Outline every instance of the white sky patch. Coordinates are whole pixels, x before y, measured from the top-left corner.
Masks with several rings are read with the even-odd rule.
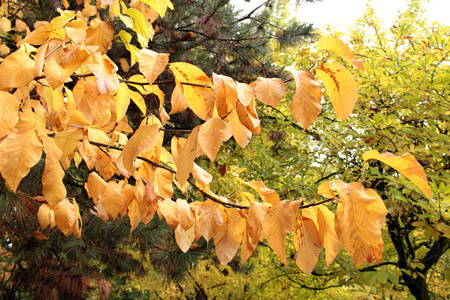
[[[337,30],[345,32],[348,27],[355,25],[356,21],[362,16],[365,10],[368,0],[324,0],[324,1],[313,3],[303,3],[293,10],[297,18],[300,22],[313,23],[315,28],[321,28],[326,25],[329,25]],[[374,8],[376,16],[384,22],[385,26],[391,26],[397,17],[399,10],[403,11],[407,8],[408,0],[372,0],[370,5]],[[449,15],[450,7],[450,0],[424,0],[423,5],[427,10],[425,16],[429,22],[438,21],[445,25],[450,25],[450,19]],[[232,0],[231,3],[238,9],[242,9],[244,14],[249,12],[267,0],[252,0],[249,2],[242,0]]]

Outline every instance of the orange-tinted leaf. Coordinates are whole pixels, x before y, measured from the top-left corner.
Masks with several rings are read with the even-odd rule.
[[[336,196],[332,190],[331,191],[331,186],[330,182],[324,182],[318,187],[318,190],[317,194],[329,199],[330,198],[335,198]]]
[[[29,172],[31,167],[32,167],[40,160],[42,153],[42,144],[34,130],[31,130],[26,132],[18,134],[10,134],[0,143],[0,157],[2,158],[0,161],[0,173],[6,181],[11,189],[15,192],[20,182]]]
[[[78,44],[84,41],[86,37],[86,34],[87,24],[86,20],[80,18],[69,22],[65,27],[66,34],[68,38],[69,38],[76,44]]]
[[[196,217],[194,213],[191,209],[189,203],[188,204],[186,200],[181,199],[177,199],[176,203],[177,205],[177,209],[178,213],[177,214],[180,224],[184,230],[188,230],[188,229],[193,227],[195,223],[196,219]]]
[[[218,114],[224,121],[228,122],[231,118],[231,112],[235,109],[238,99],[238,95],[236,89],[236,82],[231,78],[226,76],[220,75],[213,73],[214,91],[216,106]]]
[[[192,175],[196,181],[200,186],[201,187],[205,188],[209,188],[209,183],[212,181],[213,177],[213,176],[203,169],[196,164],[194,162],[194,165],[192,171]]]
[[[263,220],[269,208],[267,205],[256,202],[252,202],[249,207],[248,214],[246,221],[246,226],[243,240],[241,250],[241,259],[243,264],[247,261],[256,248],[258,244],[262,237]]]
[[[294,226],[294,245],[297,251],[295,258],[296,263],[302,271],[306,274],[311,274],[314,268],[317,263],[318,259],[320,253],[321,245],[319,238],[319,233],[317,228],[313,220],[300,216],[298,216],[297,220]]]
[[[16,98],[16,97],[6,92],[0,91],[0,139],[10,132],[11,129],[15,127],[16,124],[19,120],[18,114],[19,108],[19,103]]]
[[[108,184],[104,181],[102,177],[101,177],[95,172],[91,172],[88,177],[87,181],[84,186],[88,194],[88,196],[94,200],[94,203],[98,203],[97,202],[99,198],[106,190],[108,186]]]
[[[214,108],[215,99],[211,81],[205,73],[196,66],[182,62],[171,63],[169,67],[175,78],[176,84],[183,82],[199,85],[202,86],[197,86],[183,85],[183,93],[185,98],[189,104],[189,108],[198,116],[205,121],[211,118]]]
[[[164,71],[167,64],[169,60],[169,54],[163,53],[158,53],[148,49],[141,49],[139,56],[139,70],[143,73],[149,84],[152,84],[157,77]]]
[[[85,61],[85,64],[91,71],[95,75],[98,87],[99,94],[106,94],[110,92],[115,91],[119,88],[119,81],[116,75],[117,67],[106,55],[102,55],[98,52],[88,57]]]
[[[260,121],[257,116],[254,104],[254,98],[248,106],[244,106],[239,100],[237,103],[236,108],[236,112],[238,116],[241,123],[254,134],[259,134],[261,130],[259,125]]]
[[[51,209],[49,205],[45,203],[43,203],[39,208],[37,215],[39,223],[42,228],[43,229],[52,224],[52,217],[54,220],[54,213]]]
[[[55,216],[55,220],[56,224],[63,234],[67,236],[73,232],[73,226],[77,220],[77,213],[76,208],[67,198],[59,202],[53,209]]]
[[[61,149],[62,153],[62,157],[68,156],[69,155],[75,150],[77,145],[79,142],[83,137],[83,130],[71,130],[69,131],[61,131],[56,134],[54,139],[57,146]]]
[[[285,248],[285,238],[286,234],[292,230],[297,212],[294,212],[289,201],[279,201],[274,203],[267,213],[264,219],[263,224],[263,229],[270,247],[277,255],[281,259],[283,263],[287,264]]]
[[[45,164],[44,170],[42,174],[42,192],[45,198],[52,208],[66,197],[66,189],[63,180],[65,173],[59,162],[62,155],[61,151],[52,138],[46,137],[48,136],[43,136],[42,139],[44,147],[44,152],[46,153]]]
[[[85,41],[86,45],[92,45],[99,46],[99,51],[103,54],[107,52],[110,49],[114,35],[114,29],[110,22],[104,22],[97,18],[93,18],[91,22],[89,27],[86,32],[86,36]]]
[[[203,150],[210,159],[212,161],[214,161],[223,141],[227,140],[228,134],[228,128],[225,121],[218,117],[214,117],[209,120],[203,124],[202,124],[198,133],[198,139],[201,146]]]
[[[121,191],[121,187],[119,183],[115,181],[108,181],[108,186],[103,194],[101,195],[99,200],[106,211],[114,220],[121,210],[124,204],[123,196]]]
[[[241,123],[237,113],[233,112],[231,114],[232,117],[231,120],[228,124],[231,125],[232,131],[233,136],[234,138],[241,148],[245,148],[249,143],[251,139],[252,135],[252,132],[246,127]]]
[[[128,209],[128,214],[130,221],[131,229],[130,234],[136,229],[138,225],[142,220],[140,212],[138,205],[136,201],[133,201],[130,205]]]
[[[180,223],[179,222],[178,211],[178,207],[176,203],[169,198],[167,198],[160,202],[158,209],[160,213],[164,216],[166,223],[174,229],[176,229]]]
[[[339,239],[335,230],[335,216],[327,207],[323,205],[316,206],[318,225],[319,223],[319,237],[321,241],[325,248],[326,254],[326,261],[327,267],[333,262],[339,251],[341,246]]]
[[[257,191],[263,200],[264,202],[268,202],[269,203],[274,204],[280,201],[280,199],[278,196],[276,191],[265,186],[263,182],[257,181],[253,181],[255,182],[246,182],[245,184],[251,187]]]
[[[191,246],[195,239],[195,228],[193,225],[190,229],[185,229],[179,224],[175,230],[175,239],[180,249],[181,250],[185,253],[189,250]]]
[[[224,222],[222,214],[218,207],[220,206],[211,200],[207,200],[202,203],[199,209],[200,218],[199,222],[200,224],[200,232],[207,242],[219,231],[222,226]]]
[[[215,251],[217,256],[219,260],[222,264],[226,264],[231,261],[236,254],[241,242],[243,233],[245,228],[245,220],[241,216],[237,208],[230,208],[225,210],[223,225],[219,230],[214,236]]]
[[[420,164],[410,153],[406,153],[401,156],[396,156],[389,152],[382,154],[375,150],[371,150],[364,153],[363,156],[364,162],[373,159],[380,161],[395,169],[410,180],[430,199],[432,199],[431,195],[431,191],[427,181],[427,178],[423,168]]]
[[[384,218],[387,212],[386,208],[382,205],[377,197],[367,194],[363,186],[359,183],[354,182],[346,184],[339,180],[332,182],[339,195],[342,203],[342,209],[337,210],[337,216],[340,226],[340,233],[338,233],[343,247],[350,255],[354,261],[356,267],[362,264],[369,255],[373,248],[377,248],[381,237],[381,230],[380,219]]]
[[[34,78],[34,62],[22,48],[21,48],[9,55],[4,59],[0,65],[0,89],[4,90],[12,87],[16,87],[16,88],[28,85]]]
[[[162,169],[163,168],[159,168],[154,172],[155,178],[153,184],[155,191],[156,194],[164,198],[171,198],[174,192],[172,184],[173,179],[173,175],[170,171]]]
[[[126,83],[120,83],[117,92],[116,97],[117,101],[116,110],[116,121],[118,122],[123,119],[130,103],[130,91]]]
[[[24,40],[20,42],[23,43],[28,43],[34,45],[41,45],[49,39],[55,39],[64,40],[65,36],[65,32],[63,27],[51,23],[47,23],[28,34]]]
[[[157,145],[159,129],[157,124],[149,125],[144,124],[139,127],[133,135],[125,146],[120,157],[122,158],[124,167],[128,172],[133,173],[134,171],[133,163],[138,155],[151,149]]]
[[[268,79],[259,77],[254,83],[254,88],[256,96],[260,101],[266,104],[274,107],[278,106],[278,105],[282,98],[284,94],[285,90],[285,85],[282,79],[276,78],[272,78]]]
[[[7,32],[11,30],[11,22],[8,18],[4,17],[1,17],[0,20],[0,33],[2,33]]]
[[[177,113],[183,111],[189,107],[189,104],[183,94],[183,88],[181,83],[177,83],[172,93],[171,100],[171,110],[169,114],[172,114]]]
[[[306,130],[316,119],[322,110],[320,103],[322,95],[322,87],[315,80],[313,74],[309,71],[296,71],[294,67],[286,67],[287,70],[291,72],[296,82],[296,89],[290,108],[291,112],[294,117],[302,126]]]
[[[237,82],[236,89],[238,96],[239,101],[245,106],[247,106],[251,104],[254,99],[255,93],[254,88],[250,85],[243,83],[241,83]]]
[[[327,92],[332,102],[336,115],[338,119],[345,119],[349,117],[352,112],[357,100],[357,90],[358,90],[356,81],[353,76],[345,67],[345,66],[339,63],[325,63],[317,69],[317,75],[324,84]]]

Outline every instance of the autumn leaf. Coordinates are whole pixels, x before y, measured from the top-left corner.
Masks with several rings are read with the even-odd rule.
[[[176,242],[182,252],[183,251],[185,254],[189,250],[191,246],[195,239],[195,228],[193,225],[190,229],[185,229],[179,224],[175,230],[175,238]]]
[[[231,78],[226,76],[213,73],[215,103],[217,110],[218,114],[223,121],[229,122],[231,119],[231,112],[235,109],[238,99],[238,95],[236,89],[236,82]]]
[[[158,138],[159,129],[156,124],[150,125],[146,125],[144,124],[139,127],[133,135],[125,146],[120,157],[123,161],[123,165],[126,170],[131,173],[134,173],[134,169],[133,164],[134,161],[140,153],[147,151],[151,149],[157,144]]]
[[[255,134],[259,134],[261,130],[260,126],[260,121],[257,116],[255,106],[254,100],[253,98],[248,106],[246,106],[239,101],[237,102],[236,107],[236,112],[239,118],[239,121],[248,129],[253,133]]]
[[[56,25],[58,24],[48,23],[38,28],[27,35],[25,39],[20,42],[20,44],[24,43],[28,43],[34,45],[40,45],[44,44],[47,40],[54,39],[58,39],[63,41],[65,37],[65,31],[63,27]]]
[[[178,63],[172,63],[169,65],[169,69],[175,77],[176,84],[185,82],[194,85],[183,84],[183,95],[189,104],[189,108],[198,116],[202,119],[206,121],[211,118],[213,113],[215,100],[214,96],[214,92],[212,89],[212,83],[208,76],[196,66],[186,63],[180,62]]]
[[[222,264],[226,264],[231,261],[236,254],[239,248],[242,238],[243,233],[245,228],[245,220],[241,216],[237,208],[231,208],[229,209],[225,209],[223,224],[218,231],[214,236],[214,240],[215,250],[217,257]]]
[[[285,85],[282,79],[276,78],[271,78],[267,79],[267,78],[258,77],[254,83],[254,89],[256,96],[259,100],[265,104],[275,107],[279,104],[284,94],[285,90]]]
[[[259,181],[256,181],[252,182],[246,182],[245,184],[256,190],[263,200],[264,202],[268,202],[269,203],[274,204],[280,201],[280,199],[276,191],[272,189],[270,189],[263,183]]]
[[[351,73],[340,63],[325,63],[317,69],[317,75],[324,85],[333,105],[337,118],[342,120],[348,118],[352,112],[357,100],[357,90],[358,90],[356,81]]]
[[[13,192],[15,193],[20,182],[29,172],[31,168],[38,162],[41,157],[43,148],[42,144],[35,130],[31,130],[26,132],[17,134],[11,134],[4,138],[0,145],[0,157],[3,157],[0,161],[0,173],[6,181]]]
[[[110,181],[106,184],[108,185],[104,192],[100,196],[98,202],[100,202],[103,207],[110,216],[114,219],[117,217],[122,208],[124,203],[124,199],[121,191],[121,187],[119,183],[115,181]]]
[[[326,262],[327,266],[331,265],[340,250],[341,244],[335,230],[335,214],[330,211],[326,206],[322,205],[318,205],[316,208],[317,216],[317,222],[319,225],[319,238],[321,242],[325,249],[326,255]]]
[[[287,265],[286,255],[285,248],[285,237],[288,232],[292,231],[300,202],[292,203],[288,201],[278,201],[271,206],[264,219],[263,224],[263,229],[264,233],[267,237],[267,240],[271,248],[283,262]]]
[[[406,153],[401,156],[397,156],[393,154],[388,152],[381,154],[376,150],[371,150],[364,153],[363,155],[364,163],[371,159],[377,160],[384,163],[393,168],[413,182],[428,198],[432,200],[430,188],[428,184],[426,175],[424,170],[420,163],[409,153]]]
[[[39,208],[37,215],[38,221],[43,230],[44,229],[52,224],[52,223],[55,224],[54,216],[54,212],[52,211],[50,207],[47,203],[43,203]]]
[[[321,245],[319,238],[319,233],[317,228],[313,220],[300,216],[298,216],[294,226],[294,245],[297,251],[295,257],[295,261],[299,268],[307,275],[311,274],[314,268],[317,263],[320,253]]]
[[[34,62],[22,48],[21,48],[9,55],[4,59],[0,65],[0,90],[7,90],[12,87],[16,87],[16,88],[28,85],[34,78]]]
[[[322,87],[314,79],[313,74],[309,71],[296,71],[294,67],[286,67],[285,69],[291,72],[296,82],[296,89],[290,108],[291,112],[294,117],[302,126],[306,130],[316,119],[323,109],[320,103],[322,95]]]
[[[94,200],[94,203],[98,203],[97,202],[100,197],[106,190],[108,186],[108,185],[101,176],[100,176],[95,172],[91,172],[88,177],[86,182],[84,186],[88,194],[88,196]]]
[[[328,38],[323,38],[318,41],[316,45],[317,52],[324,51],[328,51],[336,54],[348,61],[352,63],[355,67],[363,71],[364,71],[364,65],[361,60],[356,60],[353,52],[348,45],[341,40],[337,38],[333,38],[327,37]]]
[[[0,90],[0,112],[1,110],[0,119],[0,139],[9,133],[15,126],[19,120],[18,112],[19,110],[19,103],[15,97],[9,93]]]
[[[85,41],[86,45],[94,45],[99,47],[99,51],[103,54],[107,53],[111,47],[114,36],[114,29],[111,23],[102,21],[97,18],[91,19],[90,25],[86,32]]]
[[[200,227],[200,232],[207,242],[219,231],[223,224],[224,220],[221,212],[218,207],[220,206],[211,200],[209,199],[202,203],[199,209],[200,221],[199,219]]]
[[[376,248],[381,236],[381,229],[380,218],[382,221],[387,213],[386,207],[380,203],[379,198],[366,193],[363,186],[360,183],[354,182],[347,184],[339,180],[332,182],[339,195],[342,204],[342,209],[338,209],[337,216],[340,226],[340,230],[339,237],[343,248],[349,253],[357,267],[362,264],[371,252],[373,248]]]
[[[56,224],[62,233],[67,236],[73,232],[73,227],[77,219],[77,214],[76,207],[66,198],[58,203],[53,209],[55,216],[55,220]]]
[[[219,117],[214,117],[209,120],[203,124],[202,124],[198,133],[198,137],[199,143],[204,151],[211,161],[214,161],[221,146],[222,142],[226,141],[228,134],[228,128],[225,121],[224,121]]]
[[[82,138],[83,136],[83,130],[70,130],[68,131],[61,131],[56,134],[54,138],[56,145],[61,149],[62,153],[62,157],[68,156],[69,155],[76,149],[77,145]]]
[[[123,119],[130,103],[130,91],[127,85],[127,84],[122,82],[119,85],[116,96],[117,101],[116,110],[116,121],[118,122]]]
[[[87,58],[84,63],[91,71],[95,75],[98,87],[99,93],[104,94],[115,91],[119,88],[119,81],[116,75],[117,67],[106,55],[102,55],[98,52],[97,52]]]
[[[241,148],[245,148],[250,142],[252,136],[252,132],[240,122],[240,120],[236,112],[233,111],[231,115],[232,116],[231,121],[227,124],[231,125],[231,127],[232,133],[234,138]]]
[[[318,187],[318,191],[317,194],[329,199],[330,198],[335,198],[336,196],[333,191],[332,191],[330,182],[324,182]]]
[[[63,182],[63,180],[65,173],[59,162],[59,161],[62,156],[62,152],[56,144],[53,138],[42,135],[42,140],[46,156],[45,161],[45,166],[42,175],[42,192],[45,198],[49,204],[52,208],[66,197],[66,188]]]
[[[139,56],[139,70],[142,72],[149,83],[151,85],[158,76],[164,71],[167,64],[169,60],[169,54],[163,53],[158,53],[148,49],[141,49]]]
[[[252,202],[249,207],[248,214],[246,220],[246,224],[241,250],[241,259],[243,265],[255,250],[261,239],[263,226],[263,221],[266,214],[269,209],[267,205],[256,202]]]
[[[153,184],[155,191],[156,194],[164,198],[171,198],[174,192],[173,186],[172,185],[173,179],[173,175],[170,171],[160,168],[158,168],[154,173],[154,179]]]

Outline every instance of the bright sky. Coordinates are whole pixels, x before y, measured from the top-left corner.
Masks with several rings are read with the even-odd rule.
[[[308,23],[313,23],[315,27],[320,28],[326,25],[330,25],[340,31],[345,31],[346,28],[355,24],[356,20],[363,14],[367,0],[324,0],[321,2],[300,4],[297,9],[297,16],[298,20]],[[408,0],[372,0],[371,5],[375,10],[376,16],[384,21],[387,26],[392,24],[399,10],[404,10],[407,6]],[[450,0],[429,0],[428,3],[424,0],[424,6],[427,10],[426,16],[429,21],[437,20],[446,25],[450,25]],[[231,0],[237,9],[243,9],[248,12],[267,0],[252,0],[248,2],[241,0]]]

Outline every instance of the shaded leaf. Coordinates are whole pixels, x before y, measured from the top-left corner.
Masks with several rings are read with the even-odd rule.
[[[279,104],[284,94],[285,90],[285,85],[282,79],[276,78],[270,78],[270,79],[258,77],[254,84],[254,89],[256,96],[259,100],[265,104],[275,107]]]
[[[236,254],[239,248],[242,238],[243,232],[245,228],[245,220],[241,216],[237,208],[231,208],[229,209],[225,209],[223,224],[214,237],[215,252],[219,260],[222,264],[226,264],[231,261]]]
[[[147,49],[141,49],[139,56],[139,70],[142,72],[149,83],[151,85],[158,76],[164,71],[167,64],[169,60],[169,54],[163,53],[158,53],[154,51]]]
[[[202,124],[198,133],[198,139],[199,143],[204,151],[211,161],[214,161],[223,141],[226,141],[228,134],[228,128],[225,121],[218,117],[214,117],[203,124]]]
[[[300,216],[298,216],[297,220],[294,226],[294,245],[297,251],[295,258],[295,262],[304,273],[308,275],[311,274],[314,268],[317,263],[320,253],[321,245],[319,238],[319,233],[317,228],[313,220]]]

